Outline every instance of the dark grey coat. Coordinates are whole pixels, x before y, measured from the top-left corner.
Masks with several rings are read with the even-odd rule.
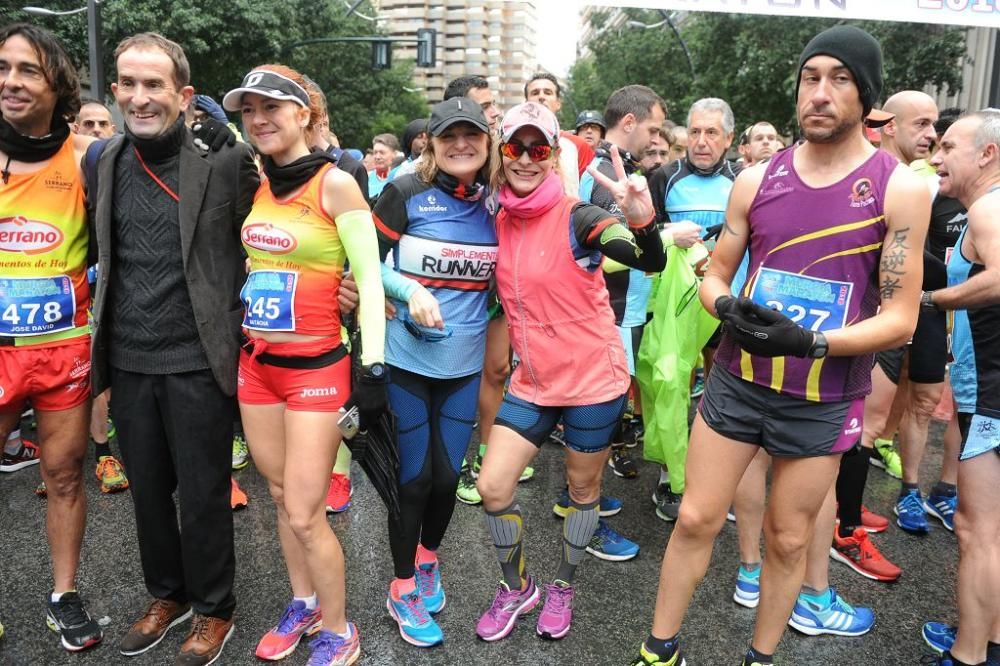
[[[222,391],[229,395],[236,393],[240,329],[243,313],[239,292],[245,278],[245,259],[240,240],[241,225],[251,208],[259,183],[258,170],[249,147],[243,143],[206,153],[196,148],[188,130],[179,154],[179,203],[181,246],[186,281],[199,335],[213,374]],[[111,274],[115,267],[115,249],[112,242],[114,176],[116,160],[122,149],[129,145],[124,135],[116,135],[104,148],[97,165],[97,187],[88,192],[88,208],[100,267],[95,299],[91,384],[95,396],[109,387],[108,346],[108,314],[105,310]]]

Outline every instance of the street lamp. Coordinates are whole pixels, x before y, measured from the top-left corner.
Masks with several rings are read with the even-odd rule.
[[[58,17],[87,12],[89,59],[88,65],[91,82],[91,97],[103,103],[105,95],[105,81],[103,64],[100,4],[100,0],[87,0],[86,6],[70,10],[62,11],[30,6],[22,7],[22,10],[29,14],[44,16],[54,16]]]
[[[678,29],[674,23],[670,14],[667,10],[660,9],[660,12],[663,17],[661,21],[651,24],[647,24],[634,20],[628,20],[627,25],[632,28],[645,29],[656,29],[666,25],[669,27],[677,39],[685,56],[694,81],[697,80],[697,74],[689,50]]]

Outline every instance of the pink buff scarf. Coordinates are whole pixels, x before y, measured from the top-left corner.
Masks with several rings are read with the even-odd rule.
[[[503,185],[499,194],[499,202],[510,214],[522,219],[531,219],[537,217],[549,210],[562,200],[563,194],[562,182],[557,172],[553,170],[549,174],[535,190],[525,197],[521,197],[513,192],[507,184]]]

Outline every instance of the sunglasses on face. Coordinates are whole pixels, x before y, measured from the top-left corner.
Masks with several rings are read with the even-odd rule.
[[[501,154],[506,157],[512,160],[518,160],[526,151],[531,162],[540,162],[549,159],[552,153],[552,146],[545,144],[535,144],[531,146],[526,146],[518,142],[509,142],[501,144]]]
[[[425,327],[418,324],[407,316],[402,316],[401,320],[407,331],[416,339],[427,342],[438,342],[451,337],[452,333],[451,329],[446,326],[443,330],[430,327]]]

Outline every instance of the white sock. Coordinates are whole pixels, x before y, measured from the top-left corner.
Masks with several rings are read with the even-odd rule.
[[[344,639],[347,640],[351,638],[353,634],[352,629],[350,622],[347,622],[347,631],[343,633],[336,632],[332,632]]]
[[[299,601],[305,604],[305,605],[308,610],[315,610],[318,604],[318,599],[315,593],[308,597],[293,597],[293,601]]]
[[[50,595],[50,599],[52,603],[56,603],[60,601],[63,595],[75,590],[70,590],[62,593],[56,592],[52,592]]]
[[[665,468],[661,467],[659,473],[659,477],[658,484],[669,483],[669,477],[668,472]]]

